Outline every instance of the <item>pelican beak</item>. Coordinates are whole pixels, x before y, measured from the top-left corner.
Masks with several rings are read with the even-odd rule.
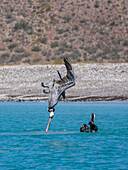
[[[46,129],[46,133],[47,133],[49,126],[51,122],[52,118],[49,118],[49,121]]]
[[[49,120],[46,130],[46,134],[47,132],[49,127],[52,119],[54,116],[54,114],[53,109],[49,110],[51,111],[49,118]]]

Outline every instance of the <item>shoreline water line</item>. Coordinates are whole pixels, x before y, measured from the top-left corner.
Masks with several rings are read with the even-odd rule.
[[[84,96],[82,97],[69,97],[65,99],[67,100],[61,100],[59,101],[70,102],[89,102],[104,101],[128,101],[128,96]],[[32,97],[33,96],[25,97],[19,96],[15,97],[11,96],[6,97],[4,96],[5,97],[0,97],[0,102],[32,102],[45,101],[43,102],[48,101],[48,96],[47,98],[45,97],[46,98],[42,97],[34,97],[36,96]]]

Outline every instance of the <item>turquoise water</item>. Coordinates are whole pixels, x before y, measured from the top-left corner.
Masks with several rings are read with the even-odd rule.
[[[9,103],[5,102],[0,104],[0,170],[13,169],[38,169],[36,170],[44,169],[75,169],[128,169],[128,102],[92,102],[88,103],[84,102],[69,103],[65,102],[59,102],[56,108],[55,112],[55,116],[52,121],[48,132],[46,135],[45,131],[48,121],[49,114],[47,111],[47,103],[43,102]],[[90,116],[92,112],[96,115],[95,123],[99,128],[98,132],[94,133],[80,133],[79,130],[82,124],[85,123],[87,124],[90,119]]]

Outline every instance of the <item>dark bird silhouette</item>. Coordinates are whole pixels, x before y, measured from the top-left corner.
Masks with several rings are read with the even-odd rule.
[[[98,131],[98,127],[91,121],[89,121],[88,125],[90,125],[90,132],[93,132],[91,133]]]
[[[83,124],[80,129],[80,132],[89,132],[90,130],[90,128],[85,124]]]
[[[57,69],[57,72],[59,76],[60,80],[57,80],[57,82],[54,78],[52,86],[50,89],[49,86],[45,86],[43,82],[42,83],[42,87],[47,88],[47,90],[44,89],[43,92],[47,94],[49,94],[49,103],[48,110],[52,109],[58,102],[60,98],[61,94],[65,100],[65,90],[75,85],[75,79],[72,67],[70,63],[68,62],[67,58],[64,58],[64,63],[66,67],[67,72],[66,76],[62,78],[61,75]]]
[[[98,127],[94,124],[95,119],[95,115],[93,112],[91,115],[91,121],[89,121],[88,125],[90,125],[90,128],[85,124],[82,125],[80,129],[80,132],[89,132],[93,133],[97,131],[98,131]]]

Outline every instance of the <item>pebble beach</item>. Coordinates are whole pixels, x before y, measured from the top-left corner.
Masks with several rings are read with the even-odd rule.
[[[72,64],[75,76],[76,85],[66,91],[66,101],[102,101],[123,100],[128,100],[128,63],[114,64],[86,64],[82,63],[80,64]],[[48,95],[44,94],[41,86],[41,82],[44,82],[45,85],[52,85],[53,79],[58,80],[59,78],[57,72],[58,69],[62,76],[66,76],[66,70],[64,65],[17,65],[15,66],[0,66],[0,101],[37,101],[48,100]]]

